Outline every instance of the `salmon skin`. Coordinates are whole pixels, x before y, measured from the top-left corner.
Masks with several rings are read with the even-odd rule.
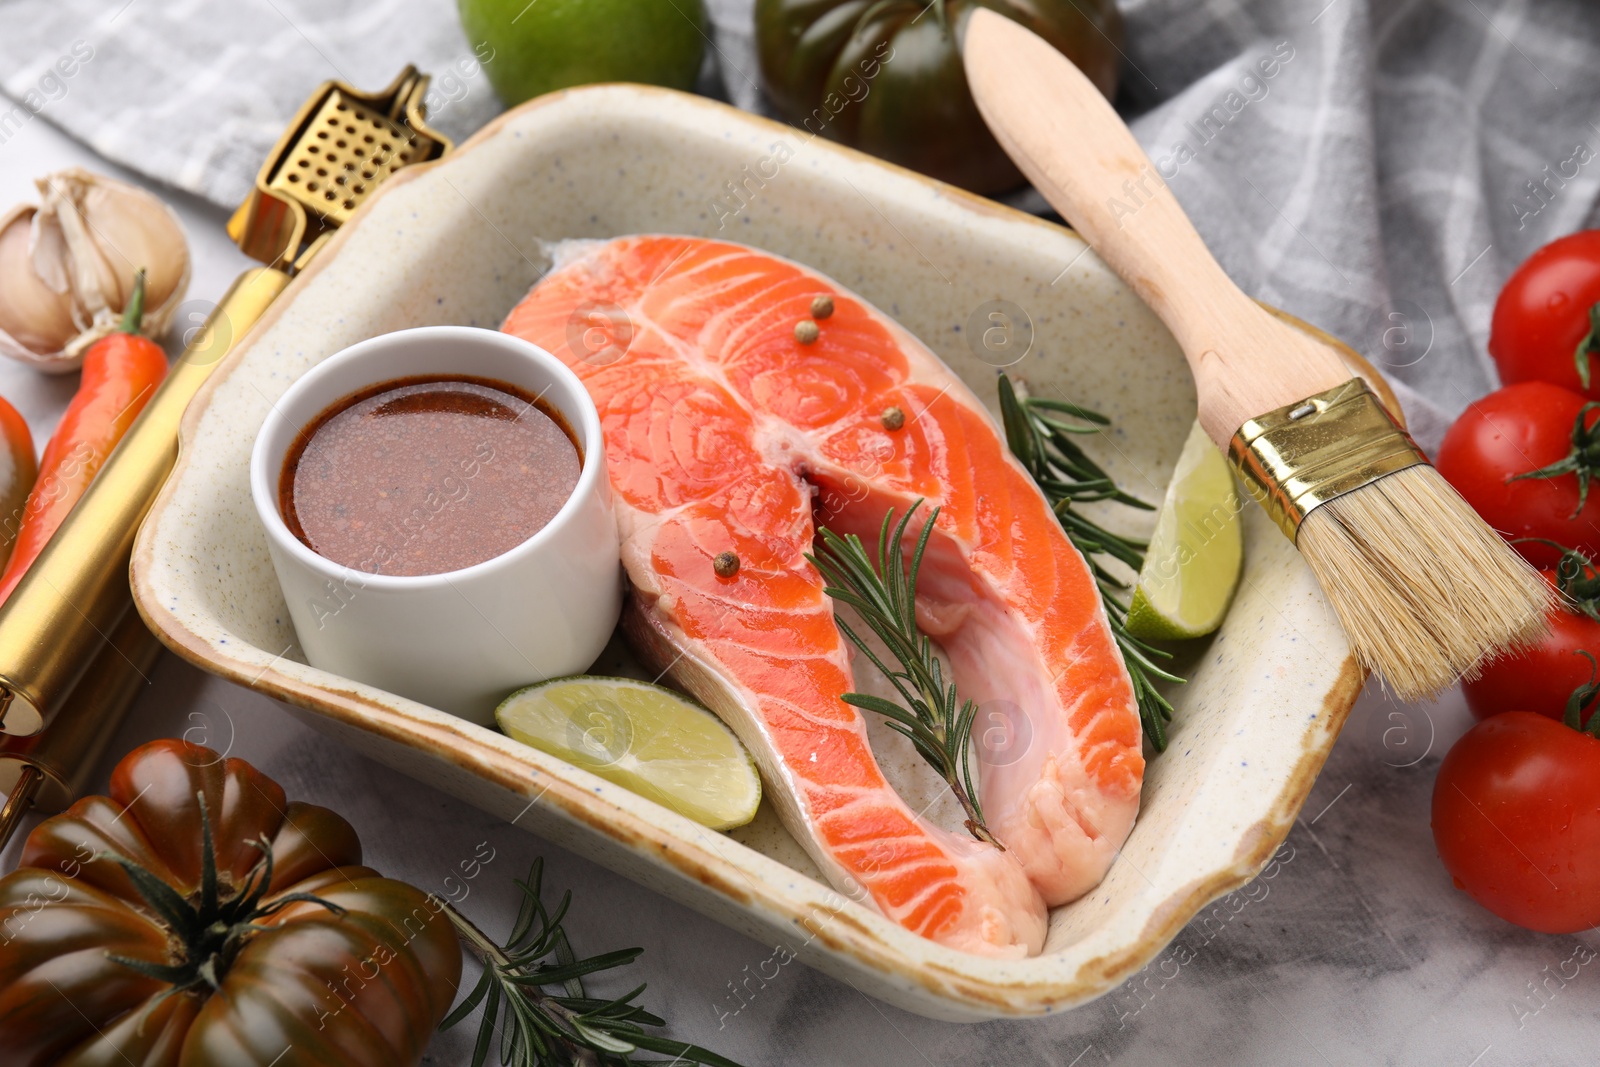
[[[680,236],[632,236],[605,242],[571,242],[502,327],[562,358],[580,376],[599,409],[631,592],[624,625],[637,649],[728,721],[755,757],[786,826],[836,885],[913,932],[962,950],[1002,957],[1037,953],[1044,943],[1048,907],[1072,900],[1098,884],[1134,824],[1144,766],[1134,692],[1089,570],[978,399],[938,358],[894,321],[820,274],[778,257],[735,244]],[[889,785],[872,754],[861,712],[839,699],[855,689],[850,655],[819,572],[806,558],[821,524],[873,544],[888,509],[901,513],[921,498],[918,519],[939,508],[916,588],[919,625],[941,645],[962,696],[981,703],[976,733],[998,742],[976,746],[982,809],[1003,851],[919,818]],[[794,332],[820,294],[834,300],[813,344],[801,344]],[[738,572],[720,578],[712,563],[725,550],[738,555]],[[889,431],[883,412],[899,407],[904,425]]]

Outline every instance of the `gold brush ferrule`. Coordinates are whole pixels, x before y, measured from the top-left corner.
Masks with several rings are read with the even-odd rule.
[[[1230,442],[1229,457],[1248,491],[1293,542],[1305,517],[1318,506],[1400,470],[1429,462],[1424,453],[1396,422],[1362,378],[1354,378],[1338,386],[1244,422]]]

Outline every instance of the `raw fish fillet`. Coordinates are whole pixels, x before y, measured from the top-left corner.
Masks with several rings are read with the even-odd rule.
[[[960,949],[1003,957],[1036,953],[1044,942],[1048,907],[1074,899],[1098,884],[1134,823],[1144,767],[1134,693],[1089,571],[978,399],[929,350],[886,316],[828,279],[789,261],[734,244],[671,235],[564,245],[558,263],[506,320],[503,328],[552,352],[577,371],[600,410],[632,596],[625,618],[635,644],[728,721],[755,756],[786,825],[835,884],[914,932]],[[854,689],[850,654],[817,570],[805,559],[820,524],[874,543],[886,509],[902,511],[920,498],[940,510],[918,585],[918,621],[945,651],[961,694],[983,703],[977,731],[996,730],[1000,744],[979,747],[981,807],[1004,851],[923,820],[888,785],[868,745],[862,714],[839,698]],[[835,301],[815,343],[801,345],[793,332],[822,293]],[[712,560],[728,549],[740,558],[736,576],[718,578]],[[881,414],[893,405],[905,413],[902,429],[887,431]]]

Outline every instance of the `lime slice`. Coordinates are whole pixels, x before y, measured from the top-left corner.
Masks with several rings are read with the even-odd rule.
[[[1128,632],[1139,639],[1187,639],[1211,633],[1222,624],[1240,577],[1243,555],[1239,497],[1229,465],[1197,422],[1191,430],[1169,484],[1131,601],[1127,622]]]
[[[506,735],[659,803],[712,829],[727,829],[748,823],[755,815],[761,796],[760,780],[751,757],[731,731],[711,713],[672,690],[629,678],[577,676],[555,679],[521,689],[505,699],[496,710],[496,720]]]

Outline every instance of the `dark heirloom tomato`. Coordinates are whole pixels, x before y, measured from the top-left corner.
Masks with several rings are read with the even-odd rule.
[[[361,846],[350,824],[329,809],[287,800],[281,787],[246,763],[185,742],[166,740],[139,747],[116,767],[108,797],[88,796],[33,830],[23,850],[20,869],[0,880],[0,1062],[9,1067],[132,1065],[140,1067],[287,1067],[335,1064],[356,1067],[416,1064],[454,996],[462,967],[458,941],[436,898],[360,865]],[[118,858],[149,873],[136,877]]]
[[[790,121],[810,131],[976,192],[995,193],[1015,188],[1025,180],[987,129],[970,94],[958,44],[973,6],[985,6],[1028,27],[1073,60],[1108,98],[1114,93],[1120,59],[1121,21],[1113,0],[756,0],[756,36],[766,87]]]

